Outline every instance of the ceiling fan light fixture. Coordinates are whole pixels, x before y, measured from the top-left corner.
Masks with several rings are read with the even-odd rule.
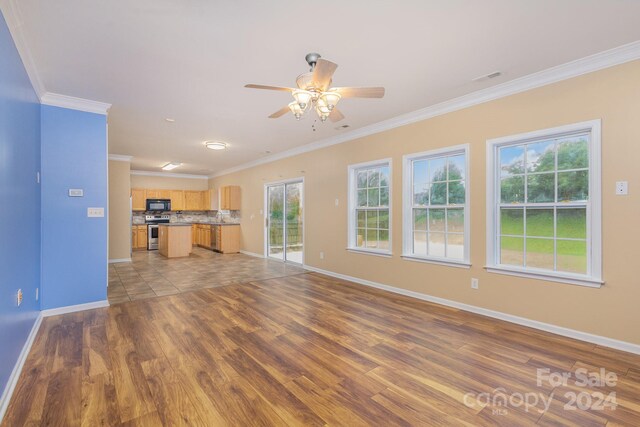
[[[320,97],[320,98],[331,112],[340,100],[341,99],[341,95],[337,92],[333,92],[329,91],[331,92],[323,92]]]
[[[302,110],[304,110],[312,99],[312,93],[308,91],[299,89],[300,90],[293,90],[292,94],[294,98]]]
[[[323,97],[321,97],[317,100],[316,105],[316,112],[317,112],[319,116],[326,115],[327,115],[331,112],[332,108],[329,108],[329,106],[326,101]]]
[[[290,110],[298,120],[303,116],[304,111],[296,101],[294,101],[290,103],[289,102],[288,106]]]
[[[205,143],[206,148],[213,150],[223,150],[227,148],[227,144],[223,142],[215,141],[210,141]]]

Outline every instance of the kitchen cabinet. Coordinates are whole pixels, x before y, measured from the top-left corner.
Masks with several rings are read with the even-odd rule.
[[[196,224],[192,224],[192,245],[194,245],[194,246],[198,244],[198,237],[197,235],[198,229]]]
[[[224,186],[219,189],[220,195],[220,210],[240,210],[240,186]]]
[[[146,199],[169,199],[170,197],[170,190],[162,190],[146,189],[145,195]]]
[[[132,203],[132,211],[146,211],[146,189],[131,189]]]
[[[203,208],[202,191],[197,191],[185,190],[184,192],[185,206],[185,210],[190,211],[199,211],[204,210]]]
[[[199,224],[195,227],[197,227],[197,245],[208,249],[212,249],[211,244],[211,225],[205,224]]]
[[[170,190],[169,197],[171,201],[171,211],[181,211],[185,210],[185,198],[183,190]]]
[[[131,231],[132,229],[132,249],[147,249],[147,225],[133,225]]]
[[[240,225],[213,225],[211,232],[211,248],[217,252],[226,253],[238,253],[240,249]]]
[[[187,257],[192,252],[191,237],[191,227],[187,224],[182,225],[168,224],[159,224],[158,231],[158,253],[168,258]]]
[[[221,209],[228,210],[240,210],[240,188],[237,186],[226,186],[219,189],[220,193],[214,189],[210,189],[201,191],[195,190],[170,190],[148,189],[132,189],[132,211],[146,211],[146,199],[167,199],[171,200],[171,211],[213,211]],[[224,200],[224,207],[220,207],[220,200]]]

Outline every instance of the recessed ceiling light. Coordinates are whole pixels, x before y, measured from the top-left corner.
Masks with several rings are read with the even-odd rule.
[[[171,118],[165,118],[165,121],[171,123],[175,122],[175,119]]]
[[[163,170],[168,171],[172,170],[182,165],[181,164],[181,163],[172,162],[167,164],[162,167]]]
[[[217,142],[211,141],[205,143],[206,148],[213,150],[223,150],[227,148],[227,144],[223,142]]]

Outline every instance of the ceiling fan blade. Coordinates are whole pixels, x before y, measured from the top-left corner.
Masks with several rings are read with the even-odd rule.
[[[290,111],[289,106],[285,106],[285,107],[270,115],[269,118],[278,118],[284,115]]]
[[[285,87],[271,86],[265,85],[249,84],[248,84],[244,86],[247,88],[260,89],[268,90],[281,91],[287,91],[291,92],[297,89]]]
[[[329,119],[333,122],[337,122],[343,120],[345,117],[335,106],[329,115]]]
[[[330,90],[340,93],[341,97],[352,98],[382,98],[385,94],[385,87],[338,87],[336,88],[331,88]]]
[[[312,79],[312,83],[314,87],[318,88],[323,91],[327,89],[327,88],[331,82],[332,75],[333,75],[338,65],[332,62],[320,58],[316,63],[313,73]]]

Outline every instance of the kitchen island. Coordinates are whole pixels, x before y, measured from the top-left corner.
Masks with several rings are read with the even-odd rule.
[[[192,229],[190,224],[176,223],[158,224],[158,250],[160,254],[168,258],[184,257],[189,256],[192,251]]]

